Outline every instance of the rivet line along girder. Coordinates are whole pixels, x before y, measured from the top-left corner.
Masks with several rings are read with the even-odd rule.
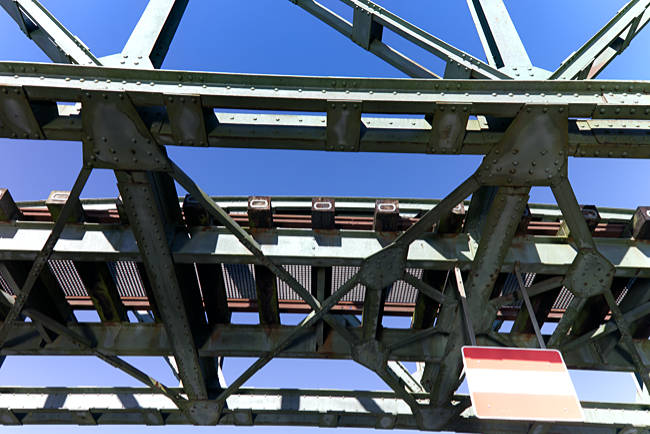
[[[571,79],[594,78],[617,55],[624,50],[631,40],[647,23],[650,18],[650,0],[631,0],[597,33],[581,47],[567,58],[558,69],[551,74],[550,79]],[[624,34],[626,35],[622,45],[617,46],[616,42]]]
[[[243,416],[248,409],[248,421],[256,425],[275,425],[279,422],[294,426],[354,427],[377,428],[388,417],[394,421],[393,429],[417,429],[417,422],[407,406],[392,392],[373,392],[334,390],[305,390],[243,389],[228,400],[228,408],[217,425],[239,425],[244,420]],[[29,387],[25,388],[1,388],[2,394],[7,401],[0,401],[0,415],[3,424],[22,424],[27,425],[49,423],[176,425],[192,423],[187,415],[177,409],[169,399],[161,395],[157,395],[144,388],[93,388],[75,387],[47,388]],[[608,404],[582,402],[586,418],[585,425],[554,423],[553,428],[559,432],[585,433],[589,432],[616,433],[633,423],[639,427],[647,417],[647,405],[638,403]],[[502,420],[479,420],[468,410],[463,412],[444,429],[466,432],[528,432],[529,424]],[[51,409],[41,410],[41,402],[48,395],[58,398]],[[470,403],[468,395],[455,395],[454,400],[466,406]],[[286,402],[300,404],[288,408]],[[417,398],[426,399],[423,394],[415,394]]]
[[[14,20],[25,34],[31,39],[55,62],[67,62],[88,65],[100,65],[99,61],[80,40],[67,29],[37,0],[0,0],[0,4]]]
[[[373,20],[379,24],[391,30],[402,37],[448,62],[453,62],[466,69],[477,78],[498,79],[510,79],[509,75],[489,65],[469,54],[462,51],[439,39],[369,0],[340,0],[349,6],[371,15]]]
[[[570,120],[569,155],[599,157],[644,157],[648,155],[646,148],[650,135],[643,133],[648,127],[646,118],[650,117],[650,99],[645,93],[627,94],[630,87],[622,83],[531,82],[531,86],[562,85],[576,87],[574,93],[509,92],[512,81],[487,82],[469,81],[436,82],[431,90],[432,81],[420,81],[421,86],[430,90],[412,92],[415,88],[389,91],[396,86],[403,86],[405,80],[364,79],[377,90],[321,89],[320,93],[312,89],[249,88],[224,85],[187,84],[179,94],[177,86],[166,84],[154,85],[153,88],[166,87],[165,95],[150,90],[144,92],[141,81],[95,83],[80,77],[75,82],[60,76],[54,80],[66,89],[23,86],[26,95],[32,103],[44,104],[64,100],[82,101],[86,94],[102,93],[101,89],[126,95],[138,106],[163,105],[164,97],[187,96],[188,91],[198,91],[196,98],[201,98],[203,111],[191,110],[187,113],[203,114],[213,106],[224,107],[254,108],[259,105],[270,110],[316,111],[328,107],[327,102],[333,95],[348,100],[356,94],[363,113],[388,111],[397,114],[430,114],[441,108],[451,112],[459,110],[464,114],[494,114],[513,118],[525,104],[540,103],[561,116],[593,116],[604,120],[580,121]],[[207,129],[210,144],[220,146],[246,146],[253,138],[256,146],[307,149],[326,149],[326,119],[313,116],[272,115],[266,122],[254,115],[230,114],[236,121],[231,123],[227,116],[219,116],[226,121],[216,127],[217,118],[190,117],[199,129],[197,145],[202,143],[202,125]],[[468,121],[461,148],[428,148],[433,133],[425,120],[362,118],[363,132],[359,145],[360,151],[464,153],[485,153],[501,132],[487,129],[475,120]],[[79,133],[80,124],[74,116],[51,116],[41,122],[41,127],[47,138],[73,140],[85,137]],[[151,134],[163,144],[176,144],[169,123],[153,121]],[[593,86],[606,89],[610,86],[616,92],[591,94]],[[627,83],[634,89],[645,92],[648,83]],[[452,90],[434,91],[438,82]],[[330,86],[330,79],[316,79],[326,86]],[[140,71],[144,74],[170,72],[166,71]],[[25,80],[41,82],[40,78],[31,76]],[[275,77],[281,82],[295,77]],[[104,72],[121,70],[101,68]],[[17,88],[1,86],[6,91]],[[71,95],[59,96],[64,90]],[[488,93],[493,89],[500,91]]]
[[[0,63],[0,86],[22,86],[31,101],[43,100],[80,102],[84,91],[127,91],[135,105],[164,105],[163,96],[200,95],[204,107],[325,112],[328,100],[348,100],[361,101],[363,112],[395,114],[432,114],[436,103],[451,103],[468,106],[469,113],[505,117],[515,117],[523,104],[547,104],[549,109],[562,110],[569,117],[628,119],[650,119],[650,83],[635,81],[535,81],[487,80],[443,80],[343,78],[281,76],[263,76],[177,71],[143,70],[27,63]]]
[[[272,230],[274,242],[270,244],[262,241],[260,245],[263,254],[279,264],[297,264],[323,266],[359,266],[365,258],[382,249],[382,239],[376,233],[350,230],[341,230],[329,237],[315,231],[303,229],[277,228]],[[125,226],[93,224],[76,225],[63,230],[63,237],[54,248],[51,258],[87,261],[141,260],[132,230]],[[240,243],[236,237],[225,228],[213,226],[193,231],[190,241],[181,236],[172,241],[171,252],[175,263],[211,263],[215,262],[252,264],[261,262]],[[566,238],[536,236],[521,239],[509,249],[502,271],[513,271],[514,263],[519,259],[522,272],[531,272],[558,275],[565,274],[576,255],[576,251]],[[439,237],[429,232],[416,237],[408,251],[406,267],[420,267],[444,270],[456,264],[466,270],[475,256],[468,248],[470,239],[467,234]],[[36,222],[0,225],[0,260],[34,260],[51,231],[52,224]],[[595,246],[615,266],[615,275],[633,277],[638,271],[640,277],[650,277],[650,247],[647,242],[618,238],[594,238]],[[330,240],[330,246],[318,246],[322,240]]]
[[[254,113],[250,114],[218,112],[213,120],[219,124],[209,129],[207,146],[215,147],[323,150],[327,148],[326,136],[327,128],[326,117],[317,115],[295,115]],[[462,142],[455,147],[430,145],[440,143],[436,130],[424,119],[364,117],[361,121],[364,133],[359,142],[359,152],[380,152],[462,154],[486,154],[501,138],[504,131],[481,125],[477,120],[469,119],[465,131],[459,131]],[[568,155],[578,157],[623,158],[647,158],[650,152],[650,120],[577,120],[569,119]],[[46,140],[80,140],[84,138],[80,116],[61,113],[58,117],[42,122],[41,129]],[[166,145],[191,146],[202,146],[201,142],[179,141],[174,135],[170,122],[162,119],[151,124],[151,134],[158,143]],[[0,135],[10,138],[14,135],[10,131],[3,132],[0,128]]]
[[[67,329],[76,334],[83,334],[95,341],[97,350],[118,356],[172,356],[173,350],[162,323],[137,324],[124,324],[82,323],[77,325],[69,325]],[[206,339],[197,349],[200,357],[232,356],[237,357],[257,357],[268,351],[295,331],[295,326],[280,326],[270,335],[260,326],[235,324],[207,326],[201,333]],[[629,371],[635,369],[625,349],[615,348],[603,358],[590,346],[618,330],[612,320],[605,325],[561,346],[568,368],[575,369]],[[379,342],[390,351],[386,354],[387,360],[440,362],[445,354],[445,346],[449,335],[439,330],[425,335],[423,331],[403,329],[384,328]],[[58,337],[44,348],[41,344],[41,338],[34,323],[16,323],[9,333],[7,343],[0,351],[0,355],[93,355],[94,349],[82,346],[65,336]],[[304,328],[300,339],[295,341],[275,357],[286,358],[305,358],[352,359],[350,343],[339,334],[331,334],[331,344],[324,348],[316,345],[318,337],[318,326]],[[535,348],[539,345],[534,335],[523,333],[499,333],[496,344],[493,335],[478,334],[476,339],[479,345],[502,345]],[[648,305],[641,310],[623,315],[630,324],[648,313]],[[650,356],[650,344],[647,340],[635,339],[634,341],[646,359]],[[360,328],[349,326],[348,333],[355,337],[360,336]]]
[[[151,282],[152,291],[174,349],[174,355],[184,387],[189,398],[193,400],[207,399],[207,392],[204,378],[196,350],[194,338],[183,301],[180,283],[174,268],[174,264],[165,234],[163,219],[156,203],[154,190],[144,172],[115,172],[118,185],[139,249],[142,254],[147,274]]]
[[[357,18],[357,23],[351,23],[324,6],[315,0],[289,0],[291,1],[347,37],[385,61],[389,64],[413,78],[440,78],[438,75],[381,41],[377,32],[378,29],[381,34],[382,28],[377,29],[377,23],[372,23],[372,18],[369,16],[362,17],[360,13],[354,13]]]

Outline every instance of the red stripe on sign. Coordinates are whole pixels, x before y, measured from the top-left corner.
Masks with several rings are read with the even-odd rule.
[[[487,360],[485,359],[500,360],[515,360],[531,362],[539,362],[563,364],[559,351],[553,350],[531,350],[515,348],[481,347],[462,347],[464,358]]]
[[[563,364],[559,363],[551,363],[543,361],[533,361],[517,359],[475,359],[465,357],[465,369],[482,369],[501,370],[524,371],[553,372],[565,372],[566,370]]]
[[[527,420],[582,421],[583,417],[579,403],[574,396],[557,395],[512,394],[479,392],[471,394],[472,401],[477,417],[482,418]]]

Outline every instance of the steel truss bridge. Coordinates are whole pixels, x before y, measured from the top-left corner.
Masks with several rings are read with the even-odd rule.
[[[455,394],[462,378],[461,346],[470,343],[493,346],[558,348],[569,368],[635,372],[641,385],[650,386],[650,209],[620,210],[579,205],[567,176],[568,157],[650,158],[650,82],[594,80],[606,65],[625,49],[650,19],[650,0],[632,0],[553,73],[532,65],[501,0],[467,0],[489,62],[472,57],[368,0],[340,0],[354,11],[351,23],[313,0],[290,1],[413,78],[396,79],[266,76],[159,70],[188,0],[151,0],[121,53],[99,59],[36,0],[0,0],[0,5],[55,64],[0,62],[0,137],[83,142],[83,165],[70,192],[53,192],[48,201],[16,204],[7,189],[0,190],[0,355],[93,355],[144,383],[142,388],[0,387],[0,422],[4,424],[199,424],[338,426],[486,432],[644,432],[650,424],[650,405],[582,402],[587,420],[579,425],[476,419],[467,396]],[[349,152],[394,152],[485,156],[476,171],[441,201],[331,198],[209,197],[166,153],[167,146],[297,149]],[[253,389],[240,387],[274,357],[352,359],[378,374],[390,391]],[[381,41],[385,28],[447,62],[443,78]],[[110,201],[78,199],[92,169],[113,169],[121,196]],[[126,362],[122,356],[168,357],[182,386],[168,387]],[[228,355],[259,358],[231,384],[225,384],[220,368]],[[540,206],[526,203],[532,186],[549,186],[559,206]],[[229,324],[233,311],[259,312],[259,325]],[[383,315],[412,316],[409,329],[382,328]],[[95,309],[102,322],[78,323],[72,309]],[[299,325],[281,325],[279,312],[306,313]],[[551,336],[538,331],[545,322],[558,322]],[[190,193],[179,201],[174,180]],[[402,361],[418,361],[416,373],[405,369]],[[514,320],[511,331],[500,330],[504,320]],[[127,311],[134,311],[140,322],[128,322]]]

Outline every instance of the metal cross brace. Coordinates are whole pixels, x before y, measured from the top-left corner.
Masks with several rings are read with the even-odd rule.
[[[546,349],[545,343],[543,339],[535,313],[534,309],[532,305],[527,291],[523,281],[521,275],[518,262],[516,262],[514,271],[517,279],[519,291],[521,292],[523,298],[530,317],[530,320],[532,324],[537,338],[541,349]]]

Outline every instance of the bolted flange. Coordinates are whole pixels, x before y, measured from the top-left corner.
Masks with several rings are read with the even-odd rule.
[[[378,372],[385,368],[387,361],[387,351],[379,341],[373,339],[352,347],[352,357],[355,361],[373,371]]]
[[[615,268],[604,256],[594,249],[581,249],[569,268],[563,284],[577,297],[590,297],[604,292],[610,289],[614,275]]]
[[[86,166],[100,168],[130,170],[143,170],[166,171],[170,169],[165,150],[157,144],[127,94],[122,92],[86,92],[82,98],[82,121],[85,134],[83,140],[84,162]]]
[[[185,413],[194,425],[216,425],[221,417],[222,405],[217,401],[198,400],[188,402],[184,410]]]
[[[552,185],[567,176],[568,126],[566,111],[563,107],[552,106],[526,105],[515,118],[507,129],[501,141],[487,154],[477,172],[479,181],[484,185],[541,186]]]
[[[406,264],[407,249],[404,247],[392,245],[372,255],[365,259],[361,266],[360,273],[360,281],[369,288],[379,289],[385,288],[402,277]]]

